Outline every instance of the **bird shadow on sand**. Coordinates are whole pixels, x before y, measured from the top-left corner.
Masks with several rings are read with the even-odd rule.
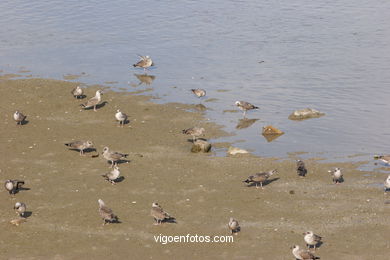
[[[203,138],[197,138],[195,141],[198,140],[207,141],[207,139]],[[194,143],[194,141],[193,139],[187,139],[187,142]]]
[[[320,241],[319,241],[316,246],[316,248],[317,248],[321,247],[324,242]]]
[[[268,185],[275,181],[279,180],[281,178],[277,177],[275,178],[269,179],[263,182],[262,185],[263,187]],[[245,186],[250,187],[256,186],[256,183],[251,183]],[[258,187],[260,187],[260,184],[258,184]]]
[[[96,152],[97,154],[97,152],[96,148],[86,148],[88,149],[84,149],[83,153],[85,154],[86,153]],[[80,153],[80,150],[79,149],[75,149],[71,148],[68,150],[75,151],[76,151]]]
[[[175,218],[171,217],[172,218],[162,220],[161,223],[172,223],[177,224],[177,222]]]
[[[123,125],[126,125],[130,123],[130,120],[126,119],[123,123]],[[120,126],[122,125],[118,123],[118,126]]]
[[[32,215],[32,212],[30,211],[25,211],[23,215],[23,217],[27,219],[28,218]]]
[[[231,231],[232,234],[236,234],[240,232],[241,231],[241,227],[239,227],[236,229]]]
[[[99,109],[103,107],[107,104],[109,103],[106,101],[105,101],[101,103],[97,105],[96,104],[96,109]],[[92,107],[88,107],[90,108],[84,108],[84,110],[91,110],[95,109]]]
[[[81,95],[75,98],[78,100],[80,100],[86,98],[87,96],[83,94],[84,95]]]
[[[132,161],[130,160],[118,160],[120,161],[116,161],[114,165],[117,165],[126,163],[130,163]],[[111,165],[112,163],[109,161],[106,162]]]
[[[25,119],[26,120],[21,121],[19,125],[26,125],[30,122],[29,121]]]
[[[120,183],[124,181],[125,177],[123,176],[118,177],[116,180],[113,181],[116,183]]]
[[[123,223],[118,219],[120,218],[115,218],[117,219],[114,219],[110,221],[106,221],[105,224],[105,225],[110,224],[116,224]]]

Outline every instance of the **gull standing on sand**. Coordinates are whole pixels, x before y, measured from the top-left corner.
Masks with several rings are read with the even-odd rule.
[[[111,162],[111,167],[113,167],[115,163],[116,166],[117,164],[117,162],[124,158],[128,157],[129,154],[125,154],[117,152],[111,151],[110,151],[108,147],[104,147],[102,153],[104,158],[109,161]]]
[[[6,180],[4,185],[6,190],[8,191],[10,195],[13,195],[17,193],[25,183],[24,181],[18,180]]]
[[[100,198],[98,201],[99,205],[99,213],[103,220],[103,225],[107,224],[108,223],[112,223],[117,222],[119,221],[118,217],[114,214],[112,210],[105,205],[104,200],[103,202]]]
[[[334,184],[338,184],[344,181],[343,176],[343,175],[340,168],[335,168],[332,170],[327,171],[333,176],[333,180],[332,178]]]
[[[383,162],[387,164],[390,164],[390,155],[375,155],[374,158],[377,159],[378,159]]]
[[[191,135],[193,139],[193,142],[195,142],[199,136],[203,135],[203,134],[205,130],[204,128],[195,127],[191,127],[193,128],[190,128],[182,130],[182,133],[187,135]]]
[[[307,170],[303,161],[302,160],[298,160],[296,161],[297,163],[297,170],[298,176],[305,177],[307,173]]]
[[[314,245],[314,250],[316,250],[316,246],[321,242],[322,238],[321,236],[315,234],[311,231],[306,231],[308,232],[303,233],[304,237],[304,241],[305,241],[308,248],[310,249],[312,245],[313,247]]]
[[[26,210],[26,204],[22,202],[16,202],[14,208],[16,212],[19,216],[24,217],[24,214]]]
[[[244,117],[246,116],[246,112],[250,110],[257,109],[258,109],[260,108],[248,102],[244,101],[236,101],[235,104],[240,110],[244,111]]]
[[[234,233],[236,236],[241,229],[239,225],[238,221],[231,217],[229,221],[228,226],[231,232],[232,235]]]
[[[119,125],[122,126],[126,123],[128,116],[124,113],[122,112],[118,109],[115,115],[116,120],[119,121]]]
[[[17,123],[17,125],[22,125],[27,116],[23,115],[22,113],[17,110],[17,111],[14,112],[13,117],[14,119]]]
[[[390,191],[390,174],[389,174],[384,183],[384,190],[386,193],[389,189]]]
[[[93,148],[93,143],[90,141],[76,141],[67,143],[64,144],[72,149],[75,149],[80,151],[80,155],[82,155],[84,154],[84,150],[91,148]]]
[[[154,219],[157,222],[153,224],[155,225],[159,225],[163,222],[167,222],[165,221],[176,223],[176,219],[174,217],[170,216],[170,214],[164,211],[162,207],[156,202],[153,202],[152,204],[151,215]]]
[[[95,112],[96,112],[96,107],[101,101],[101,95],[103,95],[103,92],[101,90],[97,90],[95,96],[88,100],[85,104],[81,104],[80,106],[81,106],[85,109],[93,107]]]
[[[72,96],[73,95],[77,100],[78,98],[83,96],[83,90],[80,86],[76,86],[71,92]]]
[[[149,56],[147,56],[137,55],[141,58],[140,59],[136,64],[133,64],[134,67],[139,67],[144,69],[145,72],[149,67],[154,66],[154,64],[152,60]]]
[[[197,89],[191,89],[192,92],[199,98],[204,97],[206,95],[206,91],[203,89],[199,89],[199,88]]]
[[[320,257],[318,257],[314,256],[311,252],[305,249],[299,249],[301,248],[297,245],[294,245],[292,248],[292,253],[297,260],[311,260],[320,259]]]
[[[118,166],[114,166],[114,169],[110,171],[110,172],[103,175],[101,176],[105,177],[105,179],[113,184],[113,185],[117,183],[115,181],[119,178],[120,174],[119,168]]]
[[[242,181],[249,184],[251,183],[255,183],[256,184],[256,188],[258,188],[258,184],[260,183],[262,190],[263,188],[263,182],[264,182],[271,176],[278,173],[276,169],[275,169],[268,172],[256,173],[255,175],[249,176],[246,180]]]

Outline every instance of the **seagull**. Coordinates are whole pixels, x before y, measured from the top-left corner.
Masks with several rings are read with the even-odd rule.
[[[390,155],[377,155],[373,157],[376,159],[378,159],[383,162],[387,164],[390,164]]]
[[[82,155],[84,154],[84,150],[88,149],[93,147],[93,143],[90,141],[73,141],[75,142],[65,143],[66,147],[67,146],[71,148],[71,149],[75,149],[80,151],[80,155]]]
[[[27,116],[23,115],[22,113],[17,110],[13,115],[14,120],[17,122],[17,125],[22,125]]]
[[[152,204],[151,215],[154,219],[157,222],[153,224],[155,225],[159,225],[163,222],[167,221],[176,223],[176,219],[173,217],[168,214],[170,213],[165,212],[162,208],[157,202],[153,202]]]
[[[257,173],[254,175],[250,176],[245,180],[242,182],[249,183],[254,183],[256,184],[256,188],[258,188],[258,183],[260,183],[262,190],[263,188],[263,182],[264,182],[271,176],[278,173],[276,169],[275,169],[268,172]]]
[[[5,187],[8,192],[13,195],[17,193],[25,183],[24,181],[18,180],[6,180],[5,183]]]
[[[246,113],[248,110],[259,109],[259,107],[255,106],[254,105],[244,101],[236,101],[235,104],[239,109],[244,111],[244,118],[246,115]]]
[[[320,257],[317,257],[313,255],[310,251],[303,249],[299,249],[301,248],[297,245],[294,245],[292,248],[292,253],[297,260],[311,260],[320,259]]]
[[[111,162],[111,168],[112,166],[113,168],[114,164],[117,165],[117,162],[121,160],[122,158],[126,158],[129,154],[124,154],[117,152],[109,151],[109,149],[108,147],[104,147],[102,153],[104,158],[109,161]]]
[[[199,88],[197,89],[191,89],[192,92],[199,98],[204,97],[206,95],[206,91],[203,89],[199,89]]]
[[[299,176],[304,177],[305,177],[307,173],[307,168],[306,170],[305,165],[303,161],[299,160],[297,160],[297,172]]]
[[[136,64],[133,64],[134,67],[139,67],[144,69],[145,72],[146,70],[146,69],[152,66],[154,66],[154,64],[152,60],[149,56],[147,56],[137,55],[141,58],[140,59]]]
[[[196,137],[197,137],[201,136],[204,132],[205,130],[206,129],[197,127],[193,127],[191,128],[190,128],[182,130],[182,133],[187,135],[191,135],[193,139],[193,143],[194,142],[196,141]]]
[[[125,113],[122,112],[118,109],[116,114],[115,115],[116,120],[119,121],[120,126],[123,126],[125,124],[128,117]]]
[[[101,95],[103,95],[103,92],[101,90],[97,90],[95,96],[88,100],[85,104],[81,104],[80,107],[81,105],[84,109],[93,107],[94,109],[94,111],[96,111],[96,107],[101,101]]]
[[[22,202],[16,202],[14,208],[17,214],[19,214],[19,216],[24,217],[24,214],[26,210],[26,204]]]
[[[344,181],[343,176],[343,175],[340,168],[335,168],[332,170],[327,171],[333,175],[333,182],[334,184],[338,184]]]
[[[83,90],[80,86],[76,86],[71,92],[71,93],[74,97],[78,99],[78,98],[83,96]]]
[[[389,189],[390,191],[390,173],[389,175],[385,181],[384,184],[384,189],[386,193]]]
[[[231,231],[231,234],[233,234],[233,232],[236,236],[237,234],[241,229],[239,225],[238,221],[231,217],[229,221],[228,226]]]
[[[119,167],[118,166],[114,166],[114,169],[108,173],[107,173],[101,176],[105,177],[105,179],[113,184],[117,184],[115,183],[115,179],[116,181],[120,175]]]
[[[105,205],[104,200],[103,202],[100,198],[98,201],[99,205],[99,213],[103,220],[103,225],[105,225],[107,223],[114,223],[119,221],[118,217],[114,214],[112,210]]]
[[[311,231],[306,231],[308,232],[303,233],[304,237],[304,239],[308,248],[310,249],[311,246],[314,246],[314,251],[316,248],[317,244],[321,242],[322,238],[322,237],[315,234]]]

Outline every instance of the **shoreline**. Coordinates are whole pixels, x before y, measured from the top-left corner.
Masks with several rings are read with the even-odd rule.
[[[147,256],[151,258],[168,259],[172,257],[202,259],[226,258],[259,259],[293,259],[290,248],[294,243],[304,247],[302,232],[312,230],[325,238],[324,243],[315,253],[323,259],[361,259],[384,258],[390,246],[384,238],[390,232],[388,216],[390,195],[384,195],[382,190],[371,185],[384,182],[385,174],[355,170],[361,163],[322,163],[312,159],[304,160],[310,173],[303,179],[296,177],[294,161],[289,158],[264,158],[253,155],[221,157],[190,153],[191,145],[180,130],[194,126],[205,127],[207,139],[227,134],[213,122],[207,122],[201,113],[185,111],[194,106],[175,103],[157,104],[150,102],[151,97],[111,91],[105,86],[103,100],[108,103],[96,111],[81,111],[80,104],[89,99],[100,86],[96,85],[85,88],[87,99],[75,100],[69,92],[77,83],[56,80],[33,79],[0,80],[2,119],[0,132],[5,144],[2,149],[3,159],[0,166],[2,179],[15,178],[25,179],[29,191],[22,191],[12,198],[3,189],[0,203],[3,207],[1,242],[6,249],[0,253],[3,258],[45,258],[72,259],[85,255],[92,258],[126,258],[130,254],[139,258]],[[97,158],[83,157],[76,152],[68,150],[62,143],[81,139],[92,140],[99,153],[107,146],[116,151],[129,153],[130,163],[119,165],[125,180],[112,186],[100,176],[109,170],[108,165],[101,155]],[[154,242],[154,235],[175,235],[198,234],[229,235],[227,223],[231,215],[240,222],[242,230],[235,238],[234,244],[174,244],[162,245]],[[241,181],[258,171],[267,171],[276,167],[280,173],[274,181],[265,186],[263,190],[245,186]],[[149,213],[153,200],[178,219],[178,224],[154,225]],[[102,227],[97,210],[99,197],[119,216],[122,223]],[[32,214],[19,228],[7,223],[16,216],[11,207],[17,201],[24,201]],[[333,185],[327,170],[335,166],[342,167],[346,181],[339,185]],[[118,108],[129,116],[130,123],[121,128],[115,123],[114,114]],[[11,115],[17,108],[27,115],[28,125],[16,126]]]

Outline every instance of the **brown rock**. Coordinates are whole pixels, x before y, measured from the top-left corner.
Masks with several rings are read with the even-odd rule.
[[[270,125],[263,127],[262,132],[263,135],[280,135],[284,134],[284,132],[271,125]]]
[[[191,152],[196,153],[202,152],[206,153],[210,151],[211,147],[211,144],[208,142],[204,140],[198,139],[193,144],[192,149],[191,147]]]
[[[322,116],[325,115],[325,114],[317,110],[309,108],[304,108],[306,109],[302,109],[294,111],[288,118],[291,120],[302,120],[312,118],[317,118]]]

